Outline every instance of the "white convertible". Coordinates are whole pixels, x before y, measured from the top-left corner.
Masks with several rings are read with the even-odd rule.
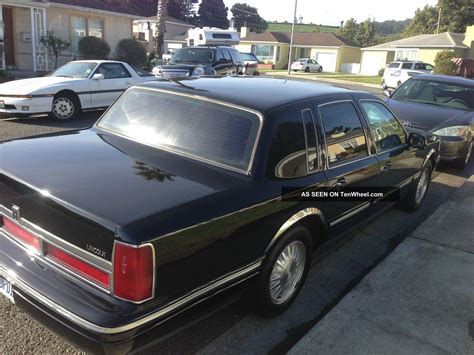
[[[43,77],[11,81],[0,85],[0,112],[7,113],[17,117],[25,117],[36,114],[47,113],[52,117],[59,120],[66,120],[74,118],[81,110],[87,110],[105,108],[109,106],[128,88],[136,84],[146,81],[155,80],[153,75],[141,69],[133,67],[124,62],[97,60],[72,61],[61,67],[47,76]]]

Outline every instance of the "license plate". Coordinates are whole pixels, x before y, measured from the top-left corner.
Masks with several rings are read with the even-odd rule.
[[[4,109],[5,107],[4,100],[0,100],[0,109]]]
[[[4,278],[5,277],[0,276],[0,294],[2,294],[7,298],[13,303],[14,303],[14,299],[12,286],[10,282]]]

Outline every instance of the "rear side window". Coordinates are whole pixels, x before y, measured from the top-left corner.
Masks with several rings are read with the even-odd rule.
[[[221,49],[225,59],[226,59],[227,62],[231,62],[232,60],[231,56],[230,55],[228,50],[226,49]]]
[[[399,68],[400,63],[390,63],[388,66],[388,68],[392,69],[396,68]]]
[[[333,167],[346,162],[368,156],[367,143],[361,123],[360,119],[354,106],[351,102],[340,102],[336,103],[332,103],[319,106],[326,142],[326,151],[329,167]]]
[[[402,69],[411,69],[412,65],[412,63],[403,63],[402,65]]]
[[[400,124],[393,115],[383,104],[373,101],[362,101],[361,105],[366,114],[370,124],[370,127],[376,143],[377,151],[383,151],[403,145],[406,141],[405,132]]]
[[[229,51],[234,63],[239,63],[243,62],[243,59],[240,53],[236,50],[230,49]]]
[[[420,70],[430,70],[430,71],[434,69],[434,67],[432,65],[424,63],[417,63],[416,62],[414,70],[415,69]]]

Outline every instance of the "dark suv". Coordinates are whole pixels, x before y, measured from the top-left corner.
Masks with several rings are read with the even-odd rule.
[[[167,79],[187,77],[200,77],[206,75],[234,75],[243,73],[244,63],[240,53],[235,48],[222,46],[214,47],[195,46],[179,49],[173,56],[168,64],[155,67],[153,70],[153,75]]]

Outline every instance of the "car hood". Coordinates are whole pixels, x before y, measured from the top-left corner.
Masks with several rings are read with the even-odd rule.
[[[163,65],[161,66],[162,70],[166,71],[171,70],[191,70],[198,66],[206,66],[207,64],[194,63],[192,64],[169,64]]]
[[[154,148],[149,147],[92,128],[87,130],[17,140],[0,143],[0,172],[40,191],[46,191],[46,195],[76,210],[118,226],[124,226],[152,215],[178,207],[228,188],[249,178],[219,169]]]
[[[2,94],[7,95],[22,95],[31,94],[36,92],[40,90],[48,89],[54,86],[61,85],[67,86],[76,81],[85,79],[76,78],[54,77],[46,76],[48,77],[42,77],[26,79],[16,80],[0,84],[0,97]]]
[[[472,112],[426,104],[400,101],[388,98],[385,101],[403,123],[407,122],[411,123],[412,127],[426,131],[433,132],[440,128],[459,125],[467,125],[474,118],[474,113]]]

